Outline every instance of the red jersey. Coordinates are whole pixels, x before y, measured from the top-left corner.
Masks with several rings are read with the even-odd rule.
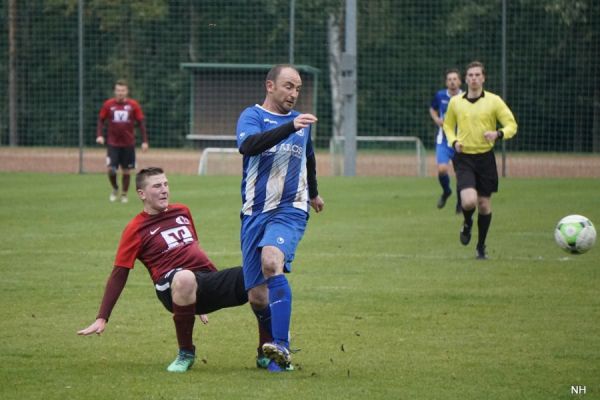
[[[140,106],[137,101],[127,98],[123,102],[119,102],[113,98],[106,101],[100,109],[97,136],[102,136],[104,121],[108,119],[107,142],[108,145],[116,147],[135,147],[135,135],[134,130],[136,121],[138,122],[143,139],[143,142],[147,142],[147,135],[143,123],[144,115]]]
[[[197,233],[189,209],[183,204],[171,204],[167,210],[159,214],[151,215],[145,212],[139,214],[129,222],[122,234],[114,264],[116,266],[132,269],[136,258],[140,260],[147,268],[154,283],[158,281],[160,277],[172,269],[179,267],[193,271],[198,270],[216,271],[217,270],[204,251],[200,248]]]

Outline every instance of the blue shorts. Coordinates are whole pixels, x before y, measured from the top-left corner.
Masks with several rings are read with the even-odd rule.
[[[291,207],[269,211],[258,215],[242,216],[242,223],[240,237],[241,241],[242,259],[245,286],[246,290],[265,283],[265,278],[262,272],[261,257],[261,251],[264,246],[275,246],[283,252],[285,257],[284,271],[291,272],[291,263],[294,258],[296,249],[304,233],[309,215],[305,211]]]
[[[436,144],[436,164],[448,164],[454,157],[455,151],[451,147],[450,148],[445,140],[440,144]]]

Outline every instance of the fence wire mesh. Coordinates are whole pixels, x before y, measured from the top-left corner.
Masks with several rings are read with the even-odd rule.
[[[506,36],[502,30],[503,1],[376,0],[358,2],[358,136],[417,136],[432,155],[435,128],[427,112],[432,95],[443,86],[445,68],[462,68],[475,58],[485,63],[487,72],[486,88],[504,97],[520,123],[517,137],[507,143],[508,174],[528,176],[600,176],[600,3],[593,0],[505,0]],[[146,115],[151,151],[162,148],[191,149],[197,144],[185,138],[193,133],[193,97],[190,71],[181,67],[183,63],[222,64],[272,64],[293,61],[319,70],[315,99],[319,120],[316,147],[326,149],[333,134],[340,134],[335,112],[338,101],[335,79],[344,38],[344,0],[257,0],[243,1],[89,0],[84,2],[84,143],[87,157],[94,156],[96,119],[102,102],[111,96],[114,81],[125,78],[130,83],[131,97],[139,101]],[[34,170],[39,161],[23,156],[42,146],[41,152],[52,153],[52,147],[66,148],[78,146],[78,0],[4,0],[0,5],[2,18],[0,48],[0,169],[9,169],[12,162]],[[228,86],[226,94],[214,83],[204,95],[221,99],[214,107],[227,107],[226,97],[247,96]],[[231,80],[231,69],[212,70],[216,82]],[[502,40],[506,42],[506,75],[502,68]],[[258,79],[240,68],[238,80]],[[261,103],[263,94],[256,92],[253,102]],[[15,152],[12,146],[28,147]],[[17,162],[10,157],[21,153]],[[390,167],[390,174],[399,173]]]

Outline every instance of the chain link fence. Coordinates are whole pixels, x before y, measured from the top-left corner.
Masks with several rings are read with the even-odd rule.
[[[506,0],[438,2],[430,0],[358,1],[358,136],[406,136],[419,138],[429,153],[433,154],[435,129],[427,111],[433,93],[443,87],[445,68],[463,67],[475,58],[485,63],[487,71],[486,89],[504,96],[519,122],[519,134],[507,144],[507,174],[515,176],[600,176],[600,3],[593,0]],[[265,93],[244,85],[225,85],[229,82],[263,79],[235,65],[246,66],[293,62],[318,71],[311,105],[319,118],[316,141],[317,148],[327,149],[332,136],[341,135],[338,111],[340,98],[337,80],[344,33],[344,0],[256,0],[242,1],[90,0],[83,2],[83,116],[85,156],[103,159],[95,145],[95,129],[98,112],[104,100],[112,96],[112,84],[118,79],[128,79],[132,97],[140,102],[146,116],[151,149],[158,157],[161,148],[192,149],[210,144],[186,139],[198,126],[193,103],[195,97],[220,99],[210,107],[229,107],[229,114],[238,114],[236,98],[261,104]],[[1,24],[0,59],[0,171],[17,162],[23,171],[41,165],[31,154],[67,153],[79,145],[78,90],[78,0],[5,0],[0,3]],[[183,64],[229,65],[211,70],[212,85],[193,86],[194,74]],[[393,165],[377,174],[404,173]],[[368,154],[376,160],[381,147],[379,143]],[[198,157],[180,157],[190,164]],[[409,151],[404,148],[397,148],[399,156]],[[213,132],[230,136],[235,132]],[[359,150],[358,173],[362,167]]]

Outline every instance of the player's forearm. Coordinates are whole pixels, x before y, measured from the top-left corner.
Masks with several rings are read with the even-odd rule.
[[[453,143],[457,140],[456,127],[456,115],[454,110],[453,103],[451,102],[445,115],[444,121],[442,127],[442,128],[447,139],[448,144],[453,147]]]
[[[246,138],[240,146],[239,151],[241,154],[251,156],[257,155],[271,148],[286,138],[292,133],[296,131],[293,121],[290,122],[268,131],[252,135]]]
[[[429,108],[430,117],[437,126],[439,123],[439,119],[440,121],[439,115],[435,109],[431,108]]]
[[[127,281],[129,270],[128,268],[120,267],[115,266],[107,282],[105,290],[100,309],[96,318],[101,318],[107,321]]]
[[[449,121],[447,117],[443,125],[443,130],[446,137],[449,145],[452,146],[455,141],[457,140],[457,136],[455,132],[455,127],[453,123],[451,126],[451,121]]]
[[[143,119],[138,122],[138,123],[141,135],[142,135],[142,139],[143,143],[148,143],[147,130],[146,131],[145,119]]]
[[[306,161],[307,171],[307,179],[309,195],[309,198],[312,199],[316,198],[319,195],[318,190],[318,186],[316,174],[316,158],[313,152],[313,154],[307,157],[307,163]]]
[[[104,120],[103,120],[99,118],[97,122],[97,130],[96,134],[98,138],[99,137],[103,136],[104,126]]]
[[[499,120],[502,126],[501,131],[502,131],[503,139],[509,139],[516,135],[518,126],[513,114],[507,106],[503,111],[499,117]]]

